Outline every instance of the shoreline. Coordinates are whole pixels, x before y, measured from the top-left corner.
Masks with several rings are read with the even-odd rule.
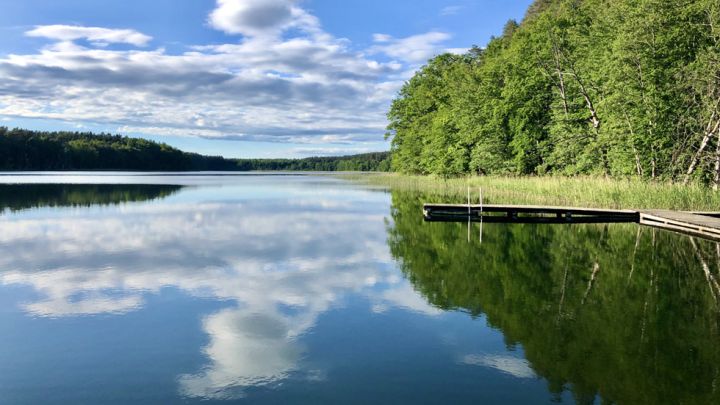
[[[557,206],[617,209],[665,209],[683,211],[718,211],[720,207],[720,193],[711,188],[696,184],[685,185],[666,182],[647,182],[639,180],[615,179],[588,176],[574,177],[551,176],[545,177],[533,177],[475,176],[445,179],[430,176],[406,175],[391,173],[374,173],[370,175],[339,175],[344,179],[372,186],[388,188],[394,191],[418,192],[424,194],[429,203],[467,203],[468,186],[470,188],[472,201],[476,203],[479,198],[479,189],[482,188],[483,203],[492,204],[549,205]]]

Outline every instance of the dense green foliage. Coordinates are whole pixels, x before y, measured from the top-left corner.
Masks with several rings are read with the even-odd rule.
[[[279,170],[286,171],[381,171],[386,172],[390,170],[390,154],[387,152],[376,152],[349,156],[329,157],[312,157],[301,159],[236,159],[238,170],[250,170],[273,171]]]
[[[469,234],[464,223],[424,223],[419,211],[427,196],[420,193],[392,191],[392,219],[388,226],[388,245],[408,280],[432,304],[445,310],[460,310],[474,317],[484,317],[490,325],[501,330],[509,347],[519,347],[535,373],[546,380],[552,393],[570,390],[578,404],[701,404],[720,403],[720,392],[717,388],[720,376],[720,308],[719,304],[720,245],[690,237],[631,224],[541,225],[473,224]]]
[[[126,137],[115,135],[63,132],[41,132],[0,127],[0,170],[126,170],[149,171],[238,171],[271,170],[334,171],[387,171],[390,167],[389,153],[383,152],[337,157],[323,157],[300,159],[229,159],[184,152],[165,144],[158,143],[143,139]]]
[[[406,173],[450,176],[464,173],[487,174],[594,174],[698,181],[703,183],[720,182],[720,3],[716,0],[536,0],[521,23],[508,22],[503,33],[482,49],[476,47],[464,55],[440,55],[429,62],[404,86],[389,113],[388,137],[392,137],[393,169]]]

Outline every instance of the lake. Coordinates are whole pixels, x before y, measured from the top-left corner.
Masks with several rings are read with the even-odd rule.
[[[424,223],[420,206],[429,198],[418,193],[373,189],[335,177],[301,175],[90,173],[0,173],[0,403],[16,404],[369,403],[523,403],[720,404],[720,244],[631,224],[560,225]]]

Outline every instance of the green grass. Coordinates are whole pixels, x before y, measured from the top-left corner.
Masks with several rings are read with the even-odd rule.
[[[427,194],[428,202],[443,203],[467,203],[467,187],[471,187],[472,200],[475,204],[478,200],[478,189],[482,188],[485,204],[526,204],[623,209],[663,209],[709,211],[720,211],[720,193],[704,186],[693,184],[687,186],[680,184],[631,180],[610,179],[594,177],[475,177],[444,179],[426,176],[411,176],[395,174],[349,174],[341,177],[373,186],[408,191],[415,191]]]

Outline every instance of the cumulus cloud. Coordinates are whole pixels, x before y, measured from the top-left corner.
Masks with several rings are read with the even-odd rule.
[[[66,42],[56,43],[33,55],[12,55],[0,61],[0,115],[19,117],[93,122],[140,129],[145,127],[156,133],[197,135],[199,131],[208,137],[242,136],[245,140],[290,141],[297,137],[319,138],[329,135],[340,138],[367,138],[366,134],[372,134],[375,141],[382,139],[385,107],[393,95],[377,85],[385,82],[384,76],[397,70],[397,66],[367,60],[348,50],[346,46],[333,40],[297,38],[291,40],[267,42],[250,40],[237,44],[204,47],[173,56],[163,50],[143,51],[123,51],[89,48]]]
[[[179,53],[170,53],[163,48],[122,50],[107,48],[109,44],[149,45],[151,37],[137,31],[60,25],[39,26],[26,33],[31,36],[48,38],[53,41],[35,53],[12,54],[0,59],[0,117],[59,120],[74,123],[80,122],[132,131],[139,134],[196,136],[212,139],[233,139],[249,141],[308,143],[366,143],[383,141],[387,107],[403,83],[422,62],[442,51],[450,35],[439,31],[401,39],[381,34],[374,36],[375,46],[359,51],[348,41],[325,32],[317,18],[305,10],[295,0],[218,0],[216,9],[208,16],[210,26],[239,36],[226,44],[194,45]]]
[[[277,34],[287,27],[292,22],[293,14],[297,14],[294,8],[294,0],[218,0],[217,8],[211,13],[209,20],[212,26],[229,34],[240,34],[252,36],[268,34]]]
[[[116,43],[123,43],[138,46],[146,46],[152,39],[152,37],[130,29],[111,29],[96,27],[70,26],[68,25],[48,25],[46,26],[39,26],[32,30],[27,32],[26,35],[32,37],[40,37],[63,41],[73,41],[81,39],[85,39],[95,44],[102,45],[106,45]]]

